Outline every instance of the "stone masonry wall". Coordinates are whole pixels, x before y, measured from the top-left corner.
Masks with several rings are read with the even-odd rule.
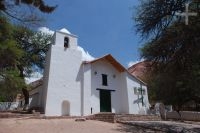
[[[128,114],[119,114],[115,115],[115,120],[118,121],[160,121],[161,120],[160,116],[156,115],[142,115]]]
[[[166,112],[166,119],[174,119],[179,120],[179,119],[191,121],[200,121],[200,112],[196,112],[186,111],[180,111],[181,117],[180,116],[177,112],[173,111],[174,112]]]

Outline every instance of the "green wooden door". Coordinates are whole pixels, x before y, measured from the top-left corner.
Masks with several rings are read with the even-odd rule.
[[[106,90],[100,90],[100,112],[111,112],[111,92]]]

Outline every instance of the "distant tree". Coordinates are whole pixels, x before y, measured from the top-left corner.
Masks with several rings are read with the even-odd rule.
[[[25,101],[27,104],[28,100],[28,95],[25,95],[27,91],[26,89],[27,87],[25,84],[24,78],[28,76],[32,72],[32,68],[33,66],[37,66],[38,68],[43,69],[45,61],[45,56],[49,46],[51,42],[51,39],[52,35],[50,35],[40,32],[36,31],[32,31],[25,27],[12,25],[9,22],[5,17],[3,22],[0,26],[0,96],[2,101],[13,101],[16,96],[16,94],[20,92],[23,88],[23,93],[25,97],[26,101]]]
[[[197,85],[200,81],[200,64],[199,60],[200,56],[200,17],[199,11],[200,6],[199,1],[173,0],[144,0],[138,10],[138,14],[136,18],[137,26],[137,31],[141,34],[143,39],[147,39],[147,43],[143,47],[141,50],[141,56],[147,60],[153,62],[151,75],[151,79],[149,81],[150,92],[152,96],[153,100],[158,100],[166,104],[172,104],[177,111],[181,110],[184,104],[190,101],[194,101],[198,104],[200,104],[200,87]],[[189,21],[189,25],[185,25],[185,19],[180,17],[175,16],[175,12],[185,12],[185,2],[191,2],[189,9],[194,12],[198,12],[198,16],[190,17]]]
[[[18,47],[17,48],[17,43],[15,39],[12,35],[13,31],[13,26],[9,23],[8,22],[6,18],[1,17],[3,21],[1,22],[0,27],[0,95],[2,100],[7,101],[12,101],[21,87],[25,85],[24,80],[23,78],[19,76],[19,71],[17,68],[17,66],[19,63],[20,58],[22,57],[24,53],[22,49]]]
[[[29,76],[29,75],[32,71],[32,67],[34,66],[40,68],[38,69],[42,69],[44,68],[45,58],[46,53],[48,50],[49,46],[51,43],[52,35],[40,32],[41,31],[32,31],[25,27],[17,26],[15,30],[14,31],[13,37],[14,37],[17,43],[17,46],[23,50],[24,51],[24,55],[20,58],[19,63],[17,66],[20,72],[20,76],[22,77]]]
[[[52,35],[36,31],[32,31],[28,29],[25,27],[17,26],[14,31],[14,33],[13,35],[16,40],[17,44],[17,46],[23,50],[24,52],[23,56],[20,58],[19,63],[17,66],[18,69],[20,73],[19,76],[23,78],[28,77],[33,71],[32,67],[37,67],[42,70],[44,67],[46,53],[48,50],[49,46],[51,43],[51,41]],[[24,109],[26,109],[26,108],[29,103],[29,95],[28,91],[25,87],[21,89],[25,98],[25,105]]]
[[[24,80],[25,76],[27,76],[31,73],[31,69],[33,66],[37,66],[42,69],[44,62],[45,54],[48,48],[50,41],[51,36],[44,34],[40,32],[33,31],[26,27],[20,26],[16,26],[15,20],[19,21],[20,24],[28,24],[28,27],[30,27],[30,24],[36,24],[40,23],[42,19],[38,13],[42,12],[43,13],[52,13],[57,6],[50,6],[45,4],[44,0],[0,0],[0,99],[4,101],[12,101],[14,97],[19,90],[24,90],[22,91],[27,93],[26,86]],[[28,96],[24,93],[25,99],[25,103],[27,103]]]
[[[33,31],[25,27],[21,26],[17,26],[10,23],[9,22],[5,17],[1,17],[2,22],[0,25],[0,96],[2,101],[12,101],[16,98],[16,94],[22,91],[24,95],[26,104],[28,103],[29,97],[27,89],[27,85],[25,83],[24,78],[28,76],[31,74],[33,66],[43,69],[45,61],[45,56],[49,46],[51,42],[51,38],[52,36],[41,32],[35,31]]]

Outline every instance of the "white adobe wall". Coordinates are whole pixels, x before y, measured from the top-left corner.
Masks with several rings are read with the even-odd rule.
[[[82,86],[81,90],[83,91],[81,92],[82,98],[82,105],[81,103],[82,107],[81,107],[82,109],[82,115],[90,115],[91,113],[91,83],[92,85],[91,81],[92,83],[91,78],[92,80],[91,73],[91,64],[84,64],[82,65],[83,75],[82,82]]]
[[[127,75],[126,74],[128,73],[124,72],[120,74],[122,75],[120,77],[121,83],[121,89],[122,87],[121,91],[121,95],[123,98],[121,100],[121,105],[122,103],[121,107],[122,106],[120,110],[120,113],[128,114],[129,112],[129,101],[128,92],[127,81],[127,77],[126,79]]]
[[[49,50],[47,52],[45,60],[45,67],[43,76],[43,80],[42,89],[39,90],[39,95],[40,93],[39,98],[39,105],[43,110],[44,112],[46,105],[46,100],[47,90],[49,78],[50,61],[51,57],[51,47],[52,47],[50,44]]]
[[[139,114],[140,110],[145,108],[149,108],[149,104],[148,97],[147,87],[139,82],[132,76],[128,73],[126,73],[127,77],[126,75],[127,83],[128,94],[129,102],[129,114]],[[134,101],[138,99],[138,95],[134,93],[134,87],[138,87],[137,88],[141,87],[142,85],[142,89],[146,90],[145,91],[145,95],[143,95],[144,99],[144,106],[143,108],[142,103],[134,103]],[[139,95],[139,99],[141,96],[142,95]]]
[[[125,91],[123,86],[125,86],[125,80],[121,80],[121,73],[118,72],[111,64],[106,61],[100,61],[93,63],[91,66],[92,69],[91,74],[92,83],[91,90],[91,107],[93,111],[93,113],[99,113],[100,111],[100,103],[99,90],[95,90],[98,88],[101,89],[114,90],[116,91],[111,91],[111,102],[112,112],[115,113],[121,113],[125,111],[125,110],[123,107],[122,99],[127,99],[127,101],[128,101],[127,97],[123,97],[127,95],[122,95],[122,91],[123,93]],[[103,86],[102,83],[102,74],[104,74],[108,75],[108,86]],[[114,79],[113,75],[117,76]],[[97,74],[95,76],[95,72],[96,70]]]
[[[44,95],[46,95],[46,99],[44,103],[45,105],[46,103],[45,110],[45,115],[48,116],[59,116],[63,115],[63,111],[62,105],[63,107],[63,101],[67,101],[69,104],[67,108],[69,109],[68,115],[79,116],[81,115],[81,83],[80,78],[81,80],[80,73],[80,67],[82,62],[81,59],[81,52],[77,50],[77,40],[76,36],[69,34],[64,33],[57,31],[55,34],[55,45],[51,45],[51,51],[50,55],[51,55],[49,63],[50,66],[48,71],[47,74],[49,78],[45,80],[46,83],[45,88],[46,86],[46,91]],[[64,46],[64,38],[65,36],[69,37],[69,48],[65,49]]]

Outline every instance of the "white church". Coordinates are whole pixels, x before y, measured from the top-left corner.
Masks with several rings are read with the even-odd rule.
[[[149,104],[148,97],[147,88],[145,83],[128,72],[126,68],[122,65],[114,58],[109,54],[99,58],[93,59],[85,59],[80,48],[77,43],[77,36],[70,33],[69,31],[63,29],[59,31],[56,31],[53,36],[53,43],[50,47],[46,57],[45,72],[44,70],[43,84],[31,92],[30,97],[30,106],[33,107],[37,106],[43,109],[46,116],[61,116],[65,115],[74,116],[84,116],[98,113],[103,112],[110,112],[118,114],[145,114],[149,108]]]

